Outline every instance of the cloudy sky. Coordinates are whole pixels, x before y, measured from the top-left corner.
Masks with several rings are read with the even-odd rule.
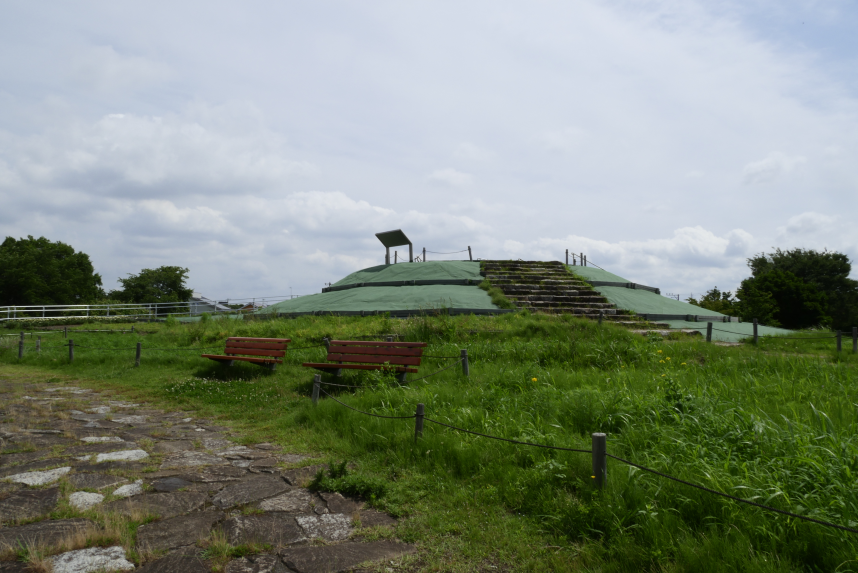
[[[313,292],[355,270],[383,262],[383,249],[373,233],[402,227],[419,249],[444,252],[473,247],[475,257],[560,260],[567,248],[631,280],[687,295],[716,286],[732,289],[747,275],[746,257],[776,247],[830,248],[858,259],[858,110],[858,5],[852,0],[597,1],[223,2],[37,2],[8,0],[0,17],[0,232],[4,236],[45,236],[89,253],[109,289],[120,276],[163,265],[189,266],[191,286],[207,296],[239,298]]]

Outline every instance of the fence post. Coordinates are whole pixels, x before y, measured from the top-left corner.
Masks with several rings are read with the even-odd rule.
[[[756,346],[758,343],[758,321],[755,317],[753,320],[753,342]]]
[[[320,389],[321,375],[320,374],[316,374],[313,381],[312,398],[313,405],[317,405],[319,398]]]
[[[579,266],[583,266],[584,264],[584,260],[583,253],[579,253],[579,257],[578,262],[579,262]]]
[[[132,333],[134,333],[134,327],[132,324],[130,331]]]
[[[330,340],[327,338],[323,338],[323,343],[326,348],[326,349],[329,353],[330,349]]]
[[[606,434],[602,433],[592,433],[592,465],[594,484],[597,489],[603,489],[607,477]]]
[[[603,314],[604,314],[602,310],[599,311],[598,323],[600,327],[602,324],[603,318]]]
[[[68,327],[66,326],[64,326],[63,333],[63,338],[67,338],[67,333]]]
[[[37,336],[36,345],[36,352],[39,353],[40,353],[41,349],[41,337],[39,336]]]
[[[472,246],[468,246],[469,258],[469,260],[473,261],[471,247]]]
[[[20,341],[23,342],[25,338],[25,332],[20,332]]]
[[[566,249],[565,256],[566,265],[568,266],[569,264],[569,251],[570,250]]]
[[[69,362],[72,363],[74,359],[74,343],[72,339],[69,339],[68,348],[69,346]]]
[[[24,343],[23,338],[19,340],[18,349],[18,358],[20,361],[23,357],[24,347]]]
[[[852,330],[852,348],[853,354],[858,354],[858,327],[853,327]]]
[[[706,342],[711,344],[712,340],[713,324],[712,322],[707,322],[706,337]]]
[[[426,262],[426,250],[424,246],[423,250],[423,254],[422,261],[425,262]]]
[[[469,363],[467,349],[461,349],[460,354],[461,359],[462,363],[462,371],[464,376],[469,377]]]
[[[140,363],[142,344],[141,342],[137,342],[136,347],[135,363],[135,367],[139,367]]]
[[[584,262],[584,266],[587,266],[587,258],[585,255],[583,261]]]
[[[424,416],[424,403],[418,403],[417,405],[415,419],[415,443],[418,438],[422,437],[423,430]]]
[[[842,334],[840,330],[836,330],[836,349],[838,353],[842,353]]]

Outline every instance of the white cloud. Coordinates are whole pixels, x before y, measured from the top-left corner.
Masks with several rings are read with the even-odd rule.
[[[816,234],[825,231],[831,231],[837,218],[814,212],[806,212],[790,218],[787,222],[786,226],[779,229],[782,234],[791,235],[799,235],[803,236]]]
[[[450,168],[445,168],[433,172],[428,178],[431,183],[438,185],[460,188],[470,186],[473,182],[473,175]]]
[[[789,156],[780,152],[771,152],[767,157],[761,160],[748,163],[743,170],[743,180],[746,185],[769,183],[774,181],[780,177],[793,171],[799,166],[806,163],[806,158],[801,156]]]
[[[172,79],[176,73],[166,64],[152,61],[144,57],[119,54],[112,46],[92,46],[77,53],[72,59],[69,71],[69,77],[73,83],[90,89],[103,90],[128,90],[160,83]]]

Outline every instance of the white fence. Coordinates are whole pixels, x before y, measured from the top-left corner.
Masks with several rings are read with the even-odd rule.
[[[204,314],[250,313],[275,303],[296,298],[303,295],[287,295],[283,296],[240,298],[236,299],[212,300],[202,297],[196,297],[186,302],[120,303],[80,305],[24,305],[0,306],[0,322],[17,320],[78,318],[99,317],[115,317],[126,316],[130,318],[150,318],[172,316],[195,316]]]

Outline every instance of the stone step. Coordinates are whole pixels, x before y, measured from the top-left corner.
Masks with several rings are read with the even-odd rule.
[[[502,285],[498,287],[508,296],[566,296],[588,298],[605,298],[601,294],[596,291],[576,290],[571,290],[563,288],[544,289],[528,288],[510,288],[506,285]],[[528,287],[531,285],[525,285]]]
[[[575,311],[598,313],[603,312],[606,314],[616,314],[618,309],[614,308],[607,304],[597,305],[558,303],[543,301],[524,301],[521,306],[525,306],[529,308],[548,308],[553,309]]]
[[[604,299],[600,300],[596,299],[582,299],[575,297],[529,296],[527,297],[506,297],[510,300],[518,304],[535,304],[568,305],[585,307],[590,308],[614,308],[613,304]]]

